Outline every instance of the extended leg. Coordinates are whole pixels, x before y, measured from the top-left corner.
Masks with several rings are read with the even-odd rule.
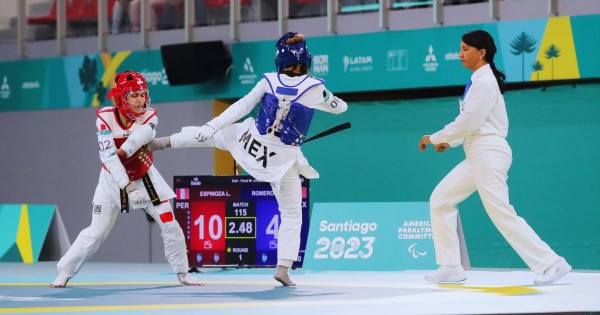
[[[200,286],[205,285],[188,273],[189,267],[187,255],[187,250],[183,232],[177,221],[174,219],[174,215],[170,203],[166,202],[154,207],[150,207],[147,212],[153,217],[160,227],[164,245],[166,259],[178,276],[179,280],[182,284]]]
[[[116,206],[94,204],[93,209],[91,225],[85,229],[81,231],[77,238],[64,256],[60,260],[57,265],[59,275],[56,280],[52,283],[51,287],[57,288],[66,286],[68,280],[77,274],[83,265],[97,250],[108,235],[114,224],[119,212]]]
[[[540,238],[524,219],[518,215],[509,201],[508,187],[506,183],[508,176],[507,176],[512,160],[509,154],[499,151],[481,151],[471,163],[474,169],[476,185],[485,209],[493,223],[508,242],[534,273],[540,274],[560,260],[559,256]],[[567,264],[563,270],[569,269]]]

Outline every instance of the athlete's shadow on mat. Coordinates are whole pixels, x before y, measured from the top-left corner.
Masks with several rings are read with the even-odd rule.
[[[120,294],[134,293],[147,294],[142,291],[148,291],[166,289],[171,289],[175,287],[192,288],[179,285],[165,285],[161,286],[143,285],[137,285],[137,287],[131,287],[134,285],[90,285],[89,287],[77,285],[79,286],[67,286],[66,288],[50,289],[49,294],[45,295],[46,297],[61,298],[90,298],[115,295]]]
[[[330,292],[336,290],[318,288],[314,286],[306,290],[301,287],[287,287],[263,285],[257,285],[247,286],[248,290],[230,289],[241,285],[233,285],[213,284],[199,287],[174,285],[131,287],[110,285],[89,287],[81,286],[74,286],[58,289],[51,289],[50,293],[42,296],[60,299],[85,299],[117,296],[121,299],[127,300],[129,296],[142,295],[146,297],[160,297],[163,301],[167,298],[173,298],[177,299],[188,298],[211,298],[217,300],[230,299],[241,300],[271,300],[297,298],[304,298],[314,296],[323,297],[333,295],[343,295],[348,292]]]
[[[339,292],[327,292],[322,290],[314,291],[314,285],[309,289],[304,290],[303,287],[287,287],[275,286],[277,287],[262,288],[259,290],[254,289],[230,291],[220,290],[213,290],[209,292],[199,292],[198,294],[194,294],[195,297],[208,298],[213,298],[216,300],[224,300],[231,299],[239,302],[241,300],[267,300],[271,301],[276,300],[287,300],[297,298],[315,297],[317,296],[322,298],[328,296],[344,294]]]

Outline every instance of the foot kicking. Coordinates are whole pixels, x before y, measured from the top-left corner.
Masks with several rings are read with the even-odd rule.
[[[274,275],[274,279],[281,283],[284,286],[295,286],[297,285],[293,282],[292,282],[289,276],[289,268],[283,266],[277,265],[276,270]]]
[[[537,285],[548,285],[556,283],[560,279],[572,270],[572,268],[566,261],[563,257],[560,257],[558,261],[557,261],[542,273],[542,274],[535,278],[534,283]]]
[[[52,288],[62,288],[66,287],[67,284],[70,279],[70,277],[63,275],[59,275],[50,286]]]
[[[190,274],[188,273],[178,273],[177,275],[180,283],[187,286],[204,286],[205,284],[201,282],[196,278]]]
[[[435,271],[426,275],[425,278],[427,281],[436,283],[445,282],[461,282],[466,280],[466,275],[462,265],[454,266],[445,266],[441,266]]]

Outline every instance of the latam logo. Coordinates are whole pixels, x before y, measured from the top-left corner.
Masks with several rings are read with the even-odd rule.
[[[344,56],[343,59],[344,68],[344,72],[369,72],[373,71],[373,56]]]

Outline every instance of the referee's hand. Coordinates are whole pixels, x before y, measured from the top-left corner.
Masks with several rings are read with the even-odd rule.
[[[443,152],[450,147],[448,143],[442,143],[440,144],[436,144],[434,145],[434,149],[438,152],[442,153]]]
[[[431,144],[430,140],[429,135],[423,135],[419,143],[419,148],[421,151],[425,151],[426,150],[426,146],[427,144]]]

